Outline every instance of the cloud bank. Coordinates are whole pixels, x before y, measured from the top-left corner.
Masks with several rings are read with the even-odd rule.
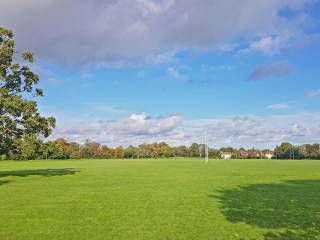
[[[273,54],[287,42],[287,37],[302,31],[301,27],[298,22],[279,13],[284,9],[291,11],[293,17],[312,0],[265,0],[259,1],[245,0],[241,1],[235,0],[140,0],[67,0],[1,0],[0,5],[0,19],[1,25],[11,28],[16,32],[18,49],[31,49],[41,58],[53,59],[61,64],[119,64],[130,61],[138,61],[157,62],[176,51],[185,50],[207,50],[218,49],[226,43],[243,37],[257,40],[251,44],[250,49]]]
[[[194,142],[202,143],[207,133],[210,146],[215,148],[226,146],[241,147],[272,148],[279,143],[287,141],[299,144],[314,142],[319,141],[320,129],[320,113],[305,113],[286,115],[275,115],[266,117],[254,116],[240,116],[225,118],[217,118],[197,120],[184,120],[179,116],[175,115],[159,118],[148,117],[144,112],[140,114],[132,114],[127,118],[114,121],[79,122],[71,121],[58,122],[58,126],[51,138],[64,137],[71,141],[78,141],[83,142],[88,138],[112,146],[116,146],[121,145],[125,146],[164,141],[174,146],[183,145],[189,145]]]
[[[137,139],[147,139],[152,138],[155,136],[163,136],[177,127],[182,123],[182,119],[179,115],[174,115],[166,117],[153,118],[143,113],[138,114],[132,114],[127,118],[116,121],[76,121],[72,119],[63,121],[59,123],[51,138],[64,137],[72,141],[80,142],[84,142],[87,138],[95,140],[103,143],[107,143],[113,146],[118,145],[126,145],[135,144]]]

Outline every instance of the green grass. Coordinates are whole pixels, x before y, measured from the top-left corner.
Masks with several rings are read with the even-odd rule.
[[[0,240],[28,240],[43,239],[47,240],[58,239],[69,240],[124,239],[137,240],[150,239],[154,240],[203,239],[260,239],[275,240],[320,239],[320,161],[221,160],[211,160],[206,167],[199,159],[161,159],[157,160],[91,160],[0,162]]]

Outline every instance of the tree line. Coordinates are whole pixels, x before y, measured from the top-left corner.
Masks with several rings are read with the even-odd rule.
[[[56,139],[55,141],[50,141],[44,142],[37,138],[32,138],[28,137],[17,141],[14,149],[7,155],[2,155],[2,159],[24,160],[39,159],[132,159],[155,158],[202,157],[204,157],[205,151],[204,144],[193,143],[191,146],[183,146],[173,147],[164,142],[148,144],[142,144],[138,146],[132,146],[124,147],[120,146],[112,148],[94,141],[87,140],[83,145],[75,142],[69,142],[63,138]],[[217,149],[209,148],[208,154],[210,158],[218,159],[223,158],[223,154],[227,154],[234,159],[267,159],[267,154],[271,154],[273,159],[320,159],[320,144],[308,144],[300,146],[295,146],[289,143],[283,143],[273,150],[265,149],[265,150],[237,148],[228,147]]]
[[[293,144],[287,143],[282,143],[281,145],[276,147],[274,151],[275,158],[282,159],[320,159],[320,144],[317,143],[313,144],[306,144],[298,146],[294,146]]]

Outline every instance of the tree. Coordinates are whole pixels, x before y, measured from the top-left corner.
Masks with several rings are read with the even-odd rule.
[[[80,151],[81,145],[75,142],[71,142],[69,145],[69,150],[70,156],[69,154],[70,159],[80,159],[81,157]]]
[[[296,148],[290,143],[282,143],[281,145],[276,147],[275,151],[277,155],[277,158],[282,159],[291,159],[293,157],[293,153],[296,157],[298,154],[298,152]]]
[[[299,147],[299,158],[314,159],[320,159],[320,145],[318,144],[306,144],[304,145]]]
[[[160,142],[162,143],[157,144],[157,146],[160,157],[164,157],[169,158],[167,157],[172,157],[173,153],[172,154],[172,150],[168,144],[164,142]]]
[[[196,143],[194,143],[189,147],[189,151],[190,157],[199,157],[200,155],[200,145]]]
[[[101,149],[101,154],[102,158],[109,159],[113,158],[113,149],[108,147],[108,146],[103,145]]]
[[[209,158],[213,158],[218,159],[220,156],[220,151],[218,150],[213,149],[209,149],[208,153],[209,157]]]
[[[21,140],[26,141],[31,139],[35,140],[38,136],[48,137],[51,133],[55,125],[55,118],[51,117],[47,118],[40,116],[34,97],[43,96],[43,91],[39,88],[35,88],[35,86],[39,81],[39,76],[30,69],[29,65],[33,63],[33,54],[29,51],[21,53],[21,59],[15,63],[15,49],[14,51],[15,44],[13,32],[9,30],[0,27],[0,155],[8,155]],[[18,63],[22,61],[22,65]]]
[[[124,158],[137,158],[138,153],[138,149],[132,146],[130,146],[125,149],[124,150]]]
[[[26,135],[22,138],[18,139],[15,140],[13,144],[14,146],[14,150],[10,152],[10,157],[11,159],[22,160],[27,160],[38,159],[42,157],[43,149],[43,144],[41,140],[35,136],[33,135]]]
[[[45,154],[44,158],[47,159],[66,159],[67,157],[66,153],[64,151],[64,146],[58,141],[50,141],[45,144],[46,146]]]
[[[86,147],[87,147],[89,152],[89,156],[93,158],[99,158],[101,155],[101,147],[99,143],[95,142],[88,142],[87,144],[86,142]]]
[[[180,147],[173,148],[175,156],[178,157],[188,157],[189,155],[189,151],[188,147],[184,146],[178,146]]]
[[[114,152],[114,157],[118,159],[120,159],[124,158],[124,151],[123,147],[119,146],[120,147],[116,147],[113,152]]]

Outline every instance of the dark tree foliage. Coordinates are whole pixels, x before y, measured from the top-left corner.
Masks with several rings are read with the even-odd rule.
[[[38,111],[37,104],[34,98],[38,96],[43,96],[43,91],[39,88],[35,87],[39,81],[39,76],[33,72],[30,66],[33,62],[33,54],[29,51],[21,53],[18,60],[15,60],[15,44],[13,32],[9,30],[0,27],[0,156],[4,157],[10,155],[14,158],[19,155],[27,159],[31,159],[35,157],[35,153],[27,153],[35,151],[32,149],[37,143],[39,136],[46,137],[50,135],[55,125],[55,119],[52,117],[46,118],[41,116]],[[30,142],[35,144],[29,145]]]

